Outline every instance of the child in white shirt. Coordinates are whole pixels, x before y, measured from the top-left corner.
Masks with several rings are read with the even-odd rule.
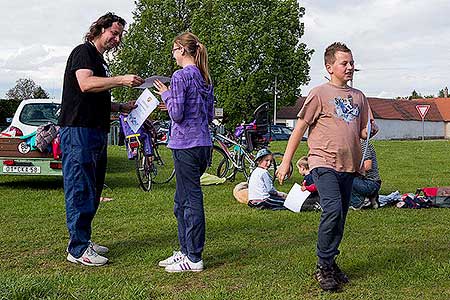
[[[252,173],[249,180],[248,189],[248,206],[253,208],[278,210],[285,209],[284,204],[287,194],[276,190],[273,185],[273,181],[268,171],[273,159],[272,154],[268,149],[260,149],[257,154],[255,160],[258,166]]]

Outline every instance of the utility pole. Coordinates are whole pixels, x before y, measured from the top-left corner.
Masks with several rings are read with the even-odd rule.
[[[277,76],[275,76],[274,93],[274,112],[273,116],[274,114],[273,124],[276,125],[277,115]]]

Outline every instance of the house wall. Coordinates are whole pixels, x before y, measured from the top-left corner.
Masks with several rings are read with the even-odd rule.
[[[385,120],[387,119],[376,119],[375,121],[380,129],[378,134],[373,138],[378,140],[401,139],[420,139],[422,136],[422,121]],[[445,129],[444,122],[424,122],[424,134],[425,138],[444,138],[445,134]]]
[[[450,139],[450,122],[445,122],[445,139]]]
[[[380,129],[379,133],[373,138],[379,140],[402,139],[420,139],[422,136],[422,121],[416,121],[390,120],[382,119],[376,119],[375,121]],[[450,122],[446,123],[442,122],[424,122],[424,134],[425,138],[444,138],[450,139]],[[277,123],[282,123],[288,125],[286,126],[294,127],[297,120],[287,119],[277,119]]]

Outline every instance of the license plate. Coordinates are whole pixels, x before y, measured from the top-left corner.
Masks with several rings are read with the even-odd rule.
[[[28,174],[39,174],[41,173],[41,169],[40,166],[3,166],[3,173],[9,173]]]

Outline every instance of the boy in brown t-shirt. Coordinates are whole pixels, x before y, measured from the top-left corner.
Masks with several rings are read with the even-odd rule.
[[[289,165],[305,131],[309,126],[308,144],[309,150],[308,161],[314,181],[320,196],[320,204],[323,210],[320,221],[318,234],[317,249],[318,262],[315,277],[323,290],[336,290],[349,281],[347,276],[340,270],[335,261],[335,256],[339,254],[338,248],[343,236],[345,222],[350,200],[353,180],[356,172],[360,171],[361,150],[359,140],[367,137],[367,128],[368,117],[372,116],[367,99],[362,92],[347,85],[348,81],[352,81],[354,70],[354,63],[351,51],[344,43],[334,43],[326,49],[324,56],[326,70],[331,76],[330,82],[321,85],[312,89],[298,115],[298,120],[294,130],[288,142],[282,163],[277,170],[277,178],[281,184],[288,172]],[[371,137],[378,130],[376,125],[372,124]]]

